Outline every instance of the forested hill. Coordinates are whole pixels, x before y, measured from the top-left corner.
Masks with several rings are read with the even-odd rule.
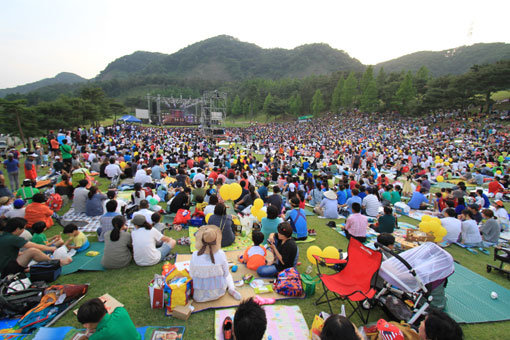
[[[0,98],[4,97],[9,94],[14,93],[25,94],[43,87],[49,86],[57,84],[67,84],[82,83],[88,80],[73,73],[63,72],[58,74],[52,78],[47,78],[31,83],[26,84],[11,88],[0,89]]]
[[[430,75],[435,77],[450,74],[462,74],[468,71],[470,67],[476,64],[480,65],[492,63],[501,60],[506,60],[510,59],[510,44],[500,43],[479,43],[469,46],[463,46],[447,50],[439,51],[423,51],[410,54],[391,60],[380,63],[374,66],[376,71],[383,67],[386,72],[412,71],[415,72],[425,65],[429,69]]]
[[[256,78],[278,79],[283,78],[300,78],[312,75],[328,74],[337,71],[361,71],[365,68],[359,61],[351,57],[343,51],[334,49],[326,44],[315,44],[305,45],[289,50],[276,48],[272,49],[264,49],[254,44],[242,42],[230,36],[221,35],[191,45],[171,55],[146,52],[136,52],[131,55],[122,57],[112,62],[97,76],[96,80],[109,80],[115,77],[128,77],[132,75],[153,75],[174,77],[190,79],[206,79],[212,81],[229,81]]]

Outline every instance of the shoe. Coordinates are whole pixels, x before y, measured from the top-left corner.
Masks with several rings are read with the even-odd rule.
[[[223,333],[223,339],[226,340],[232,340],[233,338],[233,330],[232,325],[233,327],[233,322],[229,315],[227,316],[223,322],[223,327],[222,325]]]

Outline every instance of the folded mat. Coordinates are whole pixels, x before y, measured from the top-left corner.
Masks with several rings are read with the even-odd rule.
[[[445,290],[447,298],[447,302],[445,311],[455,320],[460,323],[477,323],[510,320],[510,290],[507,289],[479,275],[459,264],[455,263],[455,273],[448,278],[448,284]],[[498,295],[498,299],[492,299],[491,294],[494,290]]]
[[[234,243],[229,246],[221,248],[223,249],[221,250],[228,251],[239,250],[243,250],[243,251],[248,247],[253,245],[253,242],[251,238],[251,235],[247,235],[245,236],[236,236],[235,239]],[[196,227],[189,227],[190,249],[191,252],[197,250],[195,246],[196,242],[195,234],[198,230],[198,228]]]
[[[315,241],[316,239],[315,237],[309,236],[308,236],[306,240],[297,240],[296,243],[310,243]]]
[[[253,288],[247,284],[236,288],[242,296],[241,301],[235,300],[231,295],[227,293],[222,297],[214,301],[200,303],[195,301],[192,303],[195,308],[194,312],[197,312],[205,310],[238,306],[242,300],[252,297],[256,295]],[[238,270],[234,273],[231,273],[234,280],[234,282],[242,279],[245,274],[250,274],[254,276],[254,278],[262,279],[258,277],[256,272],[249,269],[243,264],[238,263],[238,257],[244,253],[244,250],[239,250],[237,251],[229,251],[225,253],[229,262],[232,262],[238,266]],[[278,300],[301,298],[306,296],[298,297],[291,297],[280,295],[273,292],[268,293],[260,294],[261,297],[268,298],[274,298]],[[176,260],[177,262],[190,261],[192,254],[178,254]],[[274,279],[263,279],[266,284],[270,284],[269,281]]]
[[[73,261],[69,264],[62,267],[62,275],[70,274],[80,270],[87,271],[105,271],[101,263],[102,257],[104,253],[104,243],[100,242],[91,242],[88,249],[73,256]],[[86,256],[86,253],[90,251],[98,251],[100,254],[96,256]]]
[[[264,306],[267,322],[266,331],[263,338],[264,340],[273,339],[273,340],[280,339],[307,340],[309,339],[309,329],[299,306],[269,305]],[[222,325],[225,318],[229,316],[234,320],[235,308],[230,308],[226,309],[218,310],[215,313],[215,340],[223,340]]]

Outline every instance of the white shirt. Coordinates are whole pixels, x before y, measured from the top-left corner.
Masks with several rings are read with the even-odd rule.
[[[119,176],[122,172],[118,164],[108,164],[110,165],[106,166],[105,171],[106,175],[110,178],[112,178],[116,176]]]
[[[379,211],[380,203],[376,196],[372,194],[369,194],[364,198],[362,202],[362,206],[364,206],[366,210],[366,215],[374,217],[378,215]]]
[[[5,215],[6,218],[14,218],[16,217],[25,218],[25,207],[24,207],[20,209],[15,209],[15,208],[6,212]]]
[[[204,174],[202,173],[197,173],[193,178],[193,180],[194,184],[197,180],[201,180],[202,184],[204,185],[205,181],[206,183],[206,178]]]
[[[142,227],[136,229],[132,231],[133,253],[133,257],[137,265],[142,266],[151,266],[158,263],[161,259],[161,254],[156,248],[156,242],[160,241],[163,236],[157,229],[153,228],[149,230]]]
[[[152,183],[152,177],[146,174],[145,170],[141,169],[137,171],[135,176],[134,183],[141,183],[142,187],[145,183]]]
[[[143,215],[148,223],[152,225],[153,223],[151,217],[154,212],[150,210],[145,208],[146,209],[141,209],[134,214],[134,216],[139,215]]]
[[[509,216],[505,209],[503,208],[498,208],[495,213],[495,215],[500,222],[502,226],[508,227],[509,225]]]
[[[447,233],[443,240],[451,243],[456,242],[458,241],[460,233],[461,233],[461,228],[462,222],[459,220],[453,217],[447,217],[440,220],[443,227],[447,230]]]

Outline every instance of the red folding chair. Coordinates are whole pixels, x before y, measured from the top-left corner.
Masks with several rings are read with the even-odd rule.
[[[320,270],[321,265],[339,263],[344,260],[336,260],[314,256],[317,261],[318,275],[321,280],[324,292],[314,303],[317,305],[327,302],[332,315],[331,301],[337,300],[347,300],[353,309],[352,313],[347,317],[349,318],[356,312],[365,325],[368,321],[370,311],[369,309],[365,319],[362,310],[362,304],[364,300],[373,298],[376,293],[372,282],[374,282],[381,264],[382,258],[381,252],[370,249],[354,238],[351,238],[348,247],[348,253],[347,262],[342,270],[334,274],[323,274]],[[328,297],[328,292],[333,294],[332,298]]]

